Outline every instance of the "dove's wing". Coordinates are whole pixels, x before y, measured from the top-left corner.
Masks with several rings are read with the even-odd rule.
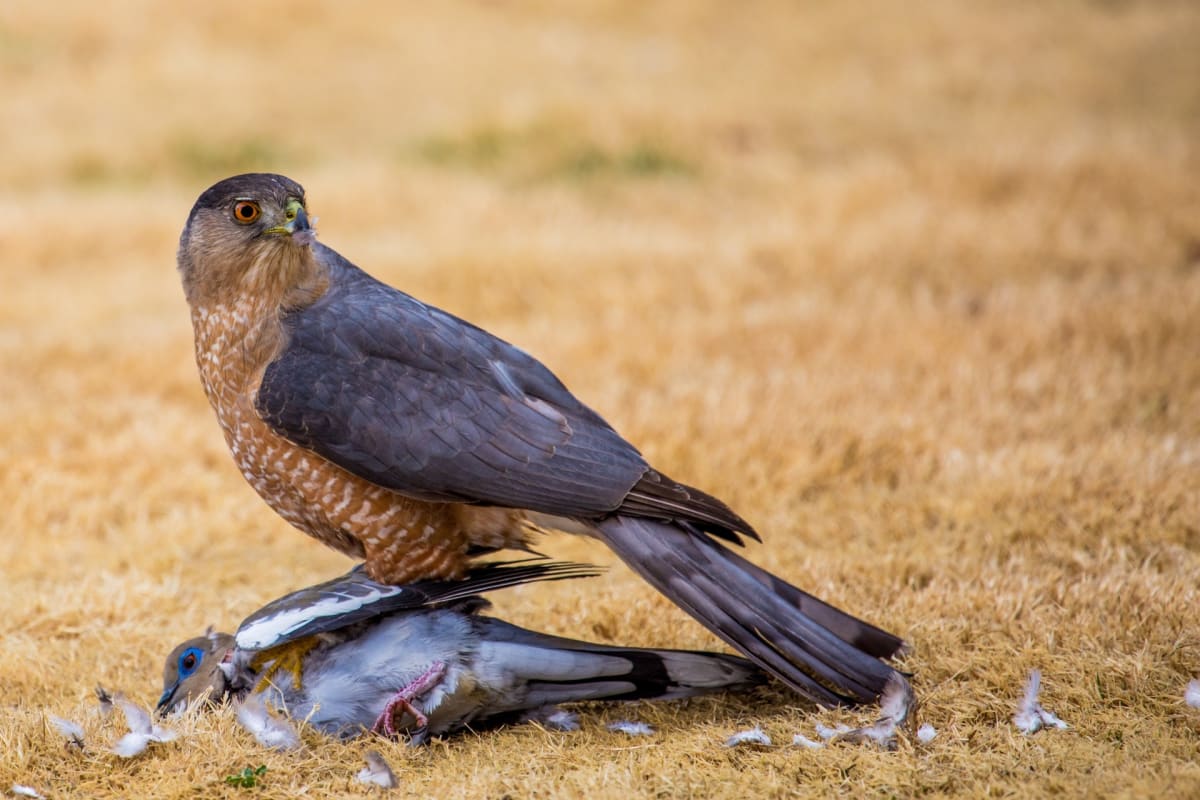
[[[595,576],[601,571],[594,566],[564,562],[526,560],[482,565],[474,568],[463,581],[421,581],[403,586],[386,585],[372,581],[359,566],[337,579],[288,594],[257,610],[243,621],[236,634],[237,646],[244,650],[261,650],[276,647],[299,638],[337,630],[363,620],[398,611],[429,607],[471,597],[496,589],[533,582]]]

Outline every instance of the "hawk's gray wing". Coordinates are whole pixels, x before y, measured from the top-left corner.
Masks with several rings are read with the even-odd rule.
[[[670,480],[650,468],[639,452],[594,412],[578,401],[549,370],[523,351],[462,320],[377,281],[322,245],[314,245],[314,253],[330,268],[331,286],[316,303],[283,316],[288,341],[282,353],[267,367],[256,401],[258,412],[275,431],[353,473],[414,498],[528,509],[558,516],[596,519],[615,512],[691,521],[708,531],[737,540],[729,531],[752,532],[749,526],[717,499]]]
[[[464,600],[492,590],[534,582],[596,576],[601,573],[599,568],[584,564],[526,559],[522,561],[483,564],[474,568],[460,581],[425,580],[402,586],[382,584],[371,580],[360,566],[335,579],[290,593],[269,603],[253,613],[242,622],[235,635],[237,646],[244,650],[265,650],[311,635],[335,631],[373,617]]]

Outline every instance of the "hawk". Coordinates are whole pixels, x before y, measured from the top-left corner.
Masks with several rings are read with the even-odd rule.
[[[403,584],[422,579],[461,579],[478,555],[506,548],[528,548],[534,530],[526,511],[575,521],[663,594],[733,647],[801,693],[826,705],[873,702],[896,671],[881,660],[900,653],[903,640],[817,599],[744,559],[727,546],[759,535],[718,498],[668,478],[528,353],[465,321],[380,282],[316,239],[300,184],[277,174],[247,174],[224,179],[199,195],[181,236],[177,262],[191,313],[200,378],[239,470],[273,509],[297,528],[349,556],[364,559],[368,576],[382,583]]]

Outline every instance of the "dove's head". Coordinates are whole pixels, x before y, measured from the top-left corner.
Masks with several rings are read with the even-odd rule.
[[[228,692],[227,670],[221,668],[222,663],[230,659],[235,647],[234,637],[225,633],[210,632],[204,636],[193,638],[178,645],[167,658],[163,674],[164,689],[157,705],[158,713],[163,714],[183,709],[193,700],[204,696],[213,703],[223,700]]]

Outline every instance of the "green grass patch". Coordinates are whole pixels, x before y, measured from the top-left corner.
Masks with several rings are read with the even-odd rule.
[[[520,181],[577,181],[688,178],[698,175],[700,171],[695,161],[680,153],[666,143],[640,140],[622,146],[606,147],[594,141],[576,127],[554,122],[541,122],[519,128],[480,126],[458,135],[440,134],[419,140],[409,150],[410,157],[420,162],[442,168],[477,172]]]

